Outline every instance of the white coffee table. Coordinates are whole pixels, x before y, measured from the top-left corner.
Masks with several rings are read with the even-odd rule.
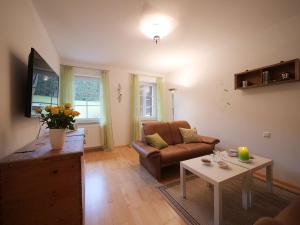
[[[248,198],[247,198],[249,190],[249,180],[250,174],[249,169],[230,163],[228,169],[221,169],[216,162],[212,162],[211,166],[204,165],[200,158],[207,158],[210,156],[205,156],[187,160],[180,162],[180,177],[181,191],[182,197],[186,198],[186,169],[214,186],[214,225],[221,225],[222,219],[222,188],[223,184],[236,178],[241,176],[245,176],[245,182],[243,182],[243,208],[247,207],[248,203],[247,204]]]
[[[227,151],[226,153],[225,151],[221,153],[222,160],[223,160],[232,164],[234,164],[244,168],[248,169],[251,175],[256,171],[263,168],[266,168],[266,180],[267,190],[270,192],[274,191],[273,190],[273,186],[272,182],[273,178],[273,160],[260,156],[253,154],[250,155],[253,157],[248,163],[242,162],[237,158],[239,157],[232,157],[228,156]],[[249,190],[247,198],[248,198],[248,207],[251,207],[252,201],[251,187],[252,183],[252,179],[251,179],[247,182],[249,182]]]

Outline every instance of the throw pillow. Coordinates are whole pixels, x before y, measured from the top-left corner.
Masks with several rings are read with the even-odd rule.
[[[155,148],[160,149],[167,147],[168,147],[168,144],[162,139],[158,133],[154,133],[156,134],[150,135],[145,136],[145,139],[147,143],[148,144]]]
[[[184,143],[197,143],[202,142],[202,141],[200,137],[197,133],[197,132],[196,128],[190,129],[183,128],[179,128],[181,134],[183,138]]]

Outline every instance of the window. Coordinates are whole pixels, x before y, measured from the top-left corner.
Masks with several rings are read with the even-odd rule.
[[[155,83],[151,83],[141,82],[140,85],[140,106],[141,104],[140,112],[141,114],[140,115],[142,120],[156,119],[156,85]]]
[[[78,118],[79,122],[97,122],[101,116],[101,109],[102,103],[100,93],[101,86],[100,77],[84,76],[75,75],[73,82],[74,93],[73,102],[75,110],[79,111],[80,115]]]

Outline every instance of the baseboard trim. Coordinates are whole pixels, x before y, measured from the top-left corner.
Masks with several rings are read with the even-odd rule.
[[[88,152],[103,151],[104,150],[103,146],[97,146],[93,147],[88,147],[84,148],[84,152]]]
[[[294,193],[300,194],[300,187],[289,183],[278,179],[277,178],[273,178],[273,183],[274,185],[287,190]],[[254,175],[257,178],[261,180],[266,181],[266,176],[264,174],[259,172],[255,172]]]
[[[122,148],[126,147],[130,148],[129,144],[125,145],[122,145],[114,146],[114,148]]]
[[[102,151],[106,150],[104,148],[104,146],[96,146],[94,147],[88,147],[84,148],[84,151],[87,152]],[[122,148],[126,147],[130,148],[130,146],[128,145],[121,145],[117,146],[114,146],[113,149]]]

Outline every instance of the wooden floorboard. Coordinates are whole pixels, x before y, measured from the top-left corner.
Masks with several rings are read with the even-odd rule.
[[[135,151],[128,147],[120,147],[111,152],[99,151],[86,153],[84,157],[85,161],[85,225],[162,225],[182,225],[186,224],[182,219],[162,197],[157,188],[160,184],[139,164],[138,155]]]

